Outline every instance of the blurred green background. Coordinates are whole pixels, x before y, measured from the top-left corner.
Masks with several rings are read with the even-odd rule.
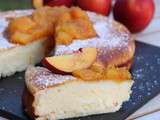
[[[31,8],[32,7],[31,0],[0,0],[0,11],[9,10],[20,9],[24,9]]]

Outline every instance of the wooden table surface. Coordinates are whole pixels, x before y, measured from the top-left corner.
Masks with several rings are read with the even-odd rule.
[[[157,46],[159,46],[160,48],[160,0],[153,0],[155,1],[156,9],[155,13],[154,18],[149,26],[141,33],[135,34],[137,40],[140,41]],[[160,94],[146,104],[141,108],[129,117],[128,116],[127,120],[160,120]],[[0,117],[0,120],[7,120],[5,119]]]

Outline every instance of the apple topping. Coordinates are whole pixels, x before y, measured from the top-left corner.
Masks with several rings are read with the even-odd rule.
[[[76,52],[75,52],[72,54],[57,56],[50,57],[46,57],[42,62],[42,64],[52,71],[58,73],[72,73],[73,71],[89,68],[95,61],[97,56],[97,52],[96,48],[84,48],[80,50]]]
[[[84,39],[97,36],[96,35],[96,33],[91,22],[88,17],[85,11],[84,11],[77,7],[68,8],[63,6],[61,7],[50,7],[44,6],[46,7],[41,7],[35,10],[31,16],[28,16],[16,18],[9,23],[8,29],[10,41],[13,43],[25,45],[33,41],[45,38],[54,37],[55,43],[58,44],[62,44],[67,45],[71,43],[75,39]]]
[[[72,73],[73,75],[74,76],[84,80],[90,81],[101,80],[114,80],[118,82],[124,81],[125,80],[129,80],[131,79],[131,75],[129,71],[125,68],[108,67],[106,68],[96,68],[95,70],[95,67],[90,67],[90,68],[81,70],[77,70]]]
[[[12,33],[16,31],[17,30],[22,32],[27,31],[30,29],[34,28],[35,26],[36,28],[36,24],[31,18],[27,17],[22,17],[14,19],[9,23],[9,25],[8,29],[10,33]]]
[[[13,20],[9,23],[8,31],[11,35],[10,40],[12,43],[16,43],[25,44],[26,42],[30,42],[32,40],[32,36],[30,34],[26,34],[26,32],[28,32],[32,29],[36,27],[36,24],[31,18],[27,17],[19,17],[21,18],[17,18]]]
[[[72,7],[69,13],[65,13],[61,16],[59,18],[56,23],[55,32],[55,39],[57,44],[62,44],[67,45],[71,43],[74,39],[82,39],[94,37],[96,36],[96,33],[93,27],[93,26],[85,12],[86,11],[83,11],[79,8],[75,7]]]

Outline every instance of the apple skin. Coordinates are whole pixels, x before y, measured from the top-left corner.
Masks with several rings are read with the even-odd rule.
[[[47,5],[52,7],[56,6],[60,6],[65,5],[63,6],[71,7],[73,2],[72,0],[44,0],[44,5]]]
[[[69,72],[65,72],[61,70],[59,70],[51,65],[45,58],[44,59],[43,58],[41,62],[44,67],[45,67],[49,70],[57,74],[66,75],[71,75],[71,73]]]
[[[123,24],[133,33],[141,32],[143,30],[148,26],[152,19],[154,14],[155,8],[153,0],[117,0],[113,9],[114,19],[122,23]]]
[[[73,53],[64,55],[49,57],[44,58],[41,62],[43,66],[44,66],[53,72],[59,74],[71,74],[73,71],[81,69],[85,69],[89,67],[96,61],[97,55],[97,49],[95,48],[83,48],[76,51],[73,51]]]
[[[109,0],[76,0],[76,5],[77,5],[81,8],[85,10],[86,10],[92,11],[103,15],[109,15],[111,8],[111,2],[113,1]]]

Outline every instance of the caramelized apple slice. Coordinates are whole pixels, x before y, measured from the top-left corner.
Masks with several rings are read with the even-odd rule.
[[[98,80],[102,80],[105,79],[105,76],[101,73],[94,71],[90,69],[85,69],[81,70],[77,70],[72,73],[73,75],[74,76],[83,80],[90,81]]]
[[[22,17],[16,18],[9,23],[9,25],[8,30],[10,34],[11,34],[17,31],[21,32],[25,32],[37,26],[36,25],[36,24],[31,18],[27,17],[23,16],[25,17]]]
[[[102,70],[102,68],[100,71],[95,69],[95,67],[93,70],[93,67],[88,68],[90,69],[77,70],[72,73],[73,75],[74,76],[84,80],[90,81],[101,80],[113,80],[119,82],[126,80],[130,80],[131,79],[131,75],[127,69],[125,68],[121,68],[109,67]]]
[[[80,50],[75,52],[75,53],[67,55],[63,55],[59,56],[49,57],[45,58],[42,62],[42,64],[48,68],[49,69],[55,72],[59,71],[67,73],[70,73],[76,70],[85,69],[89,67],[95,62],[97,54],[97,52],[96,48],[84,48]]]
[[[26,44],[31,42],[32,40],[32,35],[30,34],[28,34],[20,32],[15,32],[11,37],[10,42],[17,44],[26,45]]]

